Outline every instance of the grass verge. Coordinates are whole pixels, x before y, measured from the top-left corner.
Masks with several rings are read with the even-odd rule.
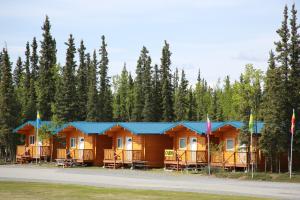
[[[138,200],[151,199],[155,200],[162,199],[162,200],[166,199],[179,200],[186,199],[193,200],[197,199],[206,200],[217,200],[221,199],[228,200],[245,200],[250,198],[248,197],[235,196],[227,195],[222,195],[204,194],[185,192],[174,192],[164,191],[144,190],[120,189],[102,188],[88,186],[84,186],[61,184],[55,184],[20,182],[12,182],[0,181],[0,195],[1,199],[5,199],[14,200],[18,199],[27,200],[38,200],[43,199],[50,200],[65,199],[63,200],[96,199],[123,200],[133,199]],[[257,198],[251,197],[252,200],[258,200],[264,198]]]

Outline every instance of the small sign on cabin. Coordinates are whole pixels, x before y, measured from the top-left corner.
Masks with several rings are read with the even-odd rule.
[[[165,156],[168,157],[172,157],[176,154],[174,154],[174,150],[165,150]]]

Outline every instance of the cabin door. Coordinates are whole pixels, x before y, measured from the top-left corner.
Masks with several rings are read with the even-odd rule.
[[[191,157],[190,158],[192,162],[196,162],[197,152],[197,138],[195,137],[191,137],[190,140],[190,149],[191,155],[190,153]]]
[[[78,159],[83,159],[84,144],[84,137],[79,137],[78,140]]]
[[[247,148],[245,144],[242,145],[241,146],[240,144],[239,149],[237,153],[237,160],[238,164],[248,165],[247,164]]]
[[[42,145],[42,141],[39,140],[37,143],[37,156],[40,157],[42,152],[41,151]]]
[[[128,161],[132,161],[132,137],[126,137],[125,144],[125,157],[126,155],[125,160]]]

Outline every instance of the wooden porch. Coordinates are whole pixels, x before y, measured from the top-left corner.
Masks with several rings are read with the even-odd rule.
[[[188,168],[195,168],[197,169],[208,165],[208,156],[207,151],[201,151],[179,150],[165,150],[165,158],[164,160],[165,168],[168,169],[176,170]],[[211,166],[215,167],[232,168],[245,168],[249,166],[250,160],[250,155],[248,152],[230,151],[223,151],[219,152],[210,152],[210,162]],[[256,152],[252,152],[253,163],[256,163]]]
[[[63,149],[57,149],[57,159],[72,159],[77,161],[75,162],[84,163],[89,163],[94,161],[94,150],[92,149],[69,149],[71,150]]]
[[[249,152],[233,151],[223,151],[221,152],[211,152],[211,166],[227,168],[247,168],[249,165],[251,161],[250,158],[250,154]],[[253,152],[252,155],[252,159],[253,163],[256,163],[257,158],[256,157],[256,152]]]
[[[104,167],[110,168],[114,168],[124,167],[125,165],[130,166],[132,167],[130,168],[139,167],[147,167],[146,161],[144,161],[144,155],[142,150],[125,150],[121,149],[117,150],[111,149],[104,149],[104,157],[103,164],[104,162]]]
[[[34,159],[42,159],[47,160],[51,155],[51,150],[50,146],[32,146],[18,145],[17,148],[16,155],[16,159],[17,163],[26,163],[31,161]]]
[[[208,152],[199,150],[195,151],[189,150],[174,150],[169,149],[165,150],[165,155],[164,164],[166,169],[175,169],[177,170],[188,167],[192,167],[197,168],[203,166],[208,163],[207,162],[207,153]]]

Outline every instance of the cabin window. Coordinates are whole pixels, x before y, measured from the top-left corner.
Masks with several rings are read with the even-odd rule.
[[[234,139],[226,139],[226,150],[229,151],[233,151],[234,149]]]
[[[35,136],[34,135],[30,135],[29,138],[29,144],[31,145],[35,144]]]
[[[71,138],[70,141],[70,147],[72,148],[76,148],[76,138]]]
[[[179,149],[185,149],[186,147],[186,138],[179,138]]]
[[[117,138],[117,148],[120,149],[123,147],[123,144],[121,136],[120,138]]]

